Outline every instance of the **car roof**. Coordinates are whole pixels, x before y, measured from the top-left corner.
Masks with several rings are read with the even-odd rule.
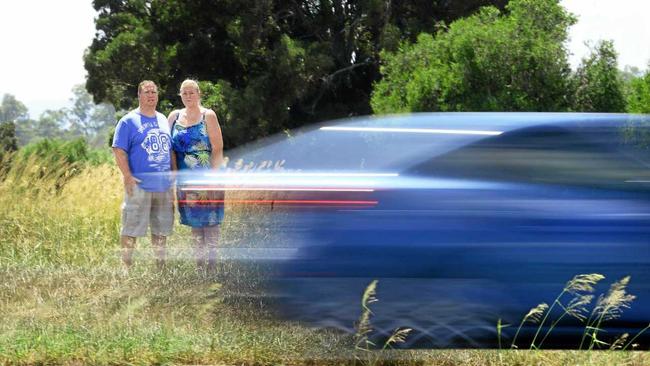
[[[650,121],[650,115],[618,113],[585,113],[563,112],[422,112],[414,113],[376,115],[339,119],[320,123],[316,125],[329,124],[364,125],[373,124],[383,124],[409,126],[452,127],[467,129],[497,129],[508,131],[538,125],[552,125],[591,122],[634,120],[643,120]]]
[[[542,128],[560,128],[570,131],[579,132],[598,127],[650,124],[650,116],[644,115],[597,113],[484,112],[441,113],[418,113],[357,117],[323,122],[263,139],[227,152],[233,163],[258,170],[263,161],[265,168],[281,166],[288,169],[307,170],[400,171],[431,158],[479,141],[518,131]]]

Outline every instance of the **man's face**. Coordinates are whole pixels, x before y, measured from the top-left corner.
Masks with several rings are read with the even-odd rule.
[[[142,86],[139,95],[139,103],[141,107],[146,107],[155,108],[157,104],[158,100],[158,93],[157,88],[155,84],[146,84]]]

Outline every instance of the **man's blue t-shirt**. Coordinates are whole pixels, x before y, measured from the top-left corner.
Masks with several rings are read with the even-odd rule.
[[[160,113],[156,111],[156,117],[151,117],[141,114],[139,109],[135,109],[120,119],[116,127],[112,146],[122,149],[127,153],[130,170],[133,176],[141,180],[139,187],[145,191],[156,192],[162,192],[167,190],[172,186],[169,172],[171,168],[170,158],[171,142],[167,119]]]

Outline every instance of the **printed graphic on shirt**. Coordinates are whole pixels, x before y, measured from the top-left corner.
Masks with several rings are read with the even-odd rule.
[[[141,122],[138,128],[138,132],[141,133],[142,133],[147,129],[152,128],[154,127],[154,123],[150,122]],[[156,131],[158,131],[157,129]]]
[[[165,163],[169,161],[170,140],[168,135],[156,128],[149,130],[141,145],[141,147],[148,153],[148,161],[154,163]]]

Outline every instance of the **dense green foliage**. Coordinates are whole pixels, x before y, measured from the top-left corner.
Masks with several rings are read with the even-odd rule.
[[[569,28],[576,20],[555,0],[511,0],[503,13],[492,7],[485,7],[477,14],[454,22],[434,35],[425,33],[420,35],[416,43],[403,43],[397,52],[386,52],[382,54],[384,65],[382,69],[383,79],[376,84],[372,100],[373,110],[378,113],[417,111],[555,111],[566,110],[570,105],[570,70],[567,60],[567,51],[564,46]]]
[[[9,121],[7,122],[0,122],[0,179],[5,175],[6,171],[10,168],[11,162],[13,155],[12,153],[18,149],[14,122]]]
[[[382,49],[394,49],[402,40],[413,40],[422,32],[432,32],[439,21],[449,22],[472,13],[480,6],[491,4],[503,7],[507,0],[437,1],[410,0],[400,1],[365,0],[354,2],[339,0],[321,1],[307,0],[297,1],[249,0],[194,1],[184,0],[153,1],[135,0],[94,0],[93,5],[99,13],[96,22],[97,34],[85,57],[85,66],[88,73],[87,88],[97,101],[107,101],[119,108],[126,109],[134,106],[137,86],[142,79],[151,79],[159,83],[161,94],[159,109],[166,113],[181,103],[177,95],[179,83],[187,76],[209,82],[218,87],[217,98],[222,101],[215,107],[223,128],[226,148],[267,134],[313,121],[345,116],[371,113],[369,100],[373,83],[379,79],[379,54]]]
[[[583,60],[575,75],[575,96],[574,109],[578,111],[591,112],[624,112],[626,105],[625,97],[623,91],[623,82],[617,68],[617,55],[612,41],[602,41],[597,44],[591,55]]]
[[[6,122],[0,122],[0,158],[3,153],[16,151],[18,148],[16,136],[15,131],[15,124],[11,120]]]
[[[627,97],[627,111],[633,113],[650,113],[650,69],[643,76],[632,79],[629,86],[629,91]]]
[[[27,107],[21,102],[16,99],[13,95],[5,94],[0,105],[0,177],[7,170],[10,163],[12,153],[18,149],[17,129],[16,126],[22,124],[28,117]]]
[[[13,95],[9,94],[5,94],[2,99],[2,103],[0,106],[0,122],[6,122],[10,121],[14,122],[24,120],[28,118],[28,111],[25,105],[21,102],[16,99]]]
[[[31,191],[41,189],[44,184],[34,184],[38,181],[52,182],[48,189],[52,188],[51,193],[58,193],[69,180],[88,168],[108,163],[112,164],[113,159],[108,149],[101,150],[90,147],[84,138],[77,138],[72,140],[50,139],[45,138],[35,141],[19,149],[15,154],[11,154],[9,159],[5,158],[2,162],[7,165],[0,167],[0,184],[8,181],[14,185],[16,190]],[[24,181],[25,176],[33,176],[34,180]]]
[[[650,69],[642,75],[630,79],[626,89],[626,110],[630,113],[650,113]],[[628,143],[643,149],[650,149],[650,126],[647,124],[628,124],[624,130],[624,134]]]
[[[85,139],[81,138],[77,138],[72,140],[50,139],[43,139],[29,144],[20,149],[19,153],[22,159],[28,159],[31,157],[36,157],[45,165],[61,161],[67,164],[86,164],[96,165],[112,161],[112,157],[108,151],[94,149],[89,146]]]

